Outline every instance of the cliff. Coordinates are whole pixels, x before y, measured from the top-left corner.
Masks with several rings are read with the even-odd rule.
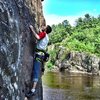
[[[37,31],[37,28],[43,24],[45,24],[44,20],[45,21],[42,10],[42,5],[41,1],[44,1],[42,0],[1,0],[0,3],[0,100],[24,100],[25,93],[31,86],[31,79],[33,63],[33,58],[36,41],[30,32],[29,27],[30,24],[32,24],[36,30],[34,31]],[[38,88],[38,92],[37,95],[30,99],[33,100],[42,100],[42,83],[40,78],[40,81],[37,88]]]
[[[95,55],[84,52],[72,51],[69,50],[62,46],[53,46],[55,45],[49,47],[51,51],[52,49],[52,51],[56,50],[55,54],[54,53],[52,58],[50,59],[55,61],[54,62],[54,63],[56,67],[55,66],[55,70],[66,71],[70,72],[85,73],[91,74],[100,75],[100,57],[98,57]],[[55,59],[54,57],[55,56]]]

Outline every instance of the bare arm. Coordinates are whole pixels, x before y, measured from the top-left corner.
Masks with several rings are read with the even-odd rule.
[[[35,38],[39,40],[40,38],[38,35],[34,30],[32,25],[29,26],[32,32],[35,37]]]

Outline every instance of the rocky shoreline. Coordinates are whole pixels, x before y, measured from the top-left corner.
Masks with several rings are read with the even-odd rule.
[[[63,47],[59,47],[58,49],[59,49],[57,53],[56,54],[55,62],[54,66],[52,70],[55,71],[64,71],[78,73],[84,73],[91,74],[100,75],[100,57],[99,57],[95,55],[83,52],[74,51],[70,51]],[[53,51],[55,48],[52,48]]]

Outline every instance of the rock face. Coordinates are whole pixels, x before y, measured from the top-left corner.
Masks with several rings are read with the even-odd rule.
[[[0,100],[24,100],[25,93],[31,86],[31,79],[33,63],[33,58],[36,42],[36,41],[30,32],[29,27],[29,26],[31,23],[34,27],[36,31],[38,27],[45,23],[45,22],[43,23],[44,19],[42,9],[42,5],[41,0],[0,0]],[[37,88],[38,88],[38,90],[37,95],[30,99],[31,100],[42,100],[42,83],[40,78],[40,81]]]
[[[64,70],[66,70],[70,72],[81,72],[95,74],[100,74],[100,58],[94,55],[90,55],[82,52],[68,51],[64,48],[60,48],[58,53],[56,63],[55,63],[61,71]],[[64,56],[62,60],[61,57],[63,56]]]

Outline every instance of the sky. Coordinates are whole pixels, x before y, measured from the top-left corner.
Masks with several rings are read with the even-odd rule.
[[[100,0],[44,0],[43,3],[43,10],[44,16],[46,20],[46,23],[49,25],[57,24],[62,22],[62,21],[67,19],[72,26],[75,24],[75,20],[80,17],[84,17],[84,15],[88,13],[89,14],[92,16],[97,17],[99,14],[100,16]]]

